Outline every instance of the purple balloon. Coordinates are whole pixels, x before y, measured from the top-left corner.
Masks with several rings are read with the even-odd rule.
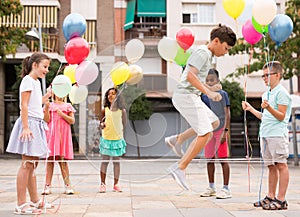
[[[263,35],[255,30],[255,29],[252,24],[251,20],[247,20],[245,24],[242,27],[242,34],[244,38],[249,44],[253,45],[260,41]]]

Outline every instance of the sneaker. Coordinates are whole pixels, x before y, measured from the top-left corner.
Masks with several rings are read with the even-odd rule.
[[[200,193],[200,197],[207,197],[216,196],[216,192],[215,189],[208,187],[205,192],[204,191],[201,195]]]
[[[178,167],[178,163],[176,163],[175,167],[173,164],[170,168],[169,171],[171,174],[173,178],[177,183],[179,186],[185,190],[189,190],[189,188],[187,184],[184,170],[182,170]]]
[[[43,190],[41,194],[42,195],[48,195],[52,193],[51,190],[51,186],[50,185],[46,185]]]
[[[103,183],[101,183],[99,192],[102,193],[106,193],[106,185]]]
[[[75,194],[74,193],[74,191],[70,185],[65,185],[65,190],[64,194],[71,195]]]
[[[121,187],[117,184],[115,186],[114,184],[113,191],[116,192],[122,192],[122,191]]]
[[[216,196],[216,199],[225,199],[233,197],[232,196],[230,190],[224,188],[219,192],[218,193]]]
[[[172,135],[174,136],[166,137],[165,140],[166,145],[168,145],[178,157],[182,157],[184,154],[182,150],[182,148],[181,144],[178,144],[177,141],[177,135]]]

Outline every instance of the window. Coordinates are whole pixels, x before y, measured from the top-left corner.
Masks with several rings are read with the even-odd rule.
[[[215,4],[213,3],[204,3],[196,4],[188,3],[184,3],[182,6],[183,12],[182,17],[182,21],[183,23],[202,24],[214,24],[215,22]]]

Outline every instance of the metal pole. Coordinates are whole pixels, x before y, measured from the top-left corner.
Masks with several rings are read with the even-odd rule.
[[[38,21],[38,25],[39,39],[39,43],[40,53],[43,53],[43,46],[42,37],[42,33],[40,20],[40,16],[39,14],[37,15]],[[46,93],[46,82],[45,78],[42,78],[42,92],[44,96]]]
[[[298,151],[297,142],[297,138],[296,125],[296,121],[295,108],[292,108],[292,127],[293,139],[293,143],[294,159],[294,165],[297,166],[299,165]]]

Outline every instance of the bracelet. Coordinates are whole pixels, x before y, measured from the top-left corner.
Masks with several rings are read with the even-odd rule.
[[[224,131],[229,131],[229,129],[227,128],[225,128]]]

